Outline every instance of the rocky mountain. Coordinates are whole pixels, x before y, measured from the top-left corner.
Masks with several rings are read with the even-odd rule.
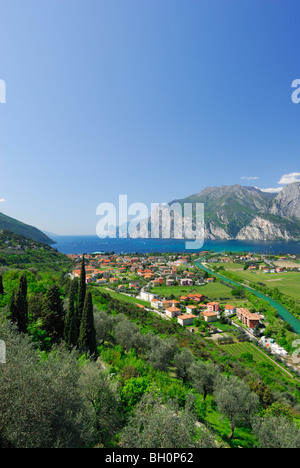
[[[32,240],[43,243],[48,245],[55,244],[55,242],[37,228],[33,227],[15,219],[0,213],[0,231],[9,231],[20,235]]]
[[[204,235],[205,239],[219,239],[228,240],[232,239],[243,240],[256,240],[260,241],[273,240],[300,240],[300,183],[295,183],[287,186],[278,194],[264,192],[254,187],[247,187],[239,185],[206,188],[199,193],[185,198],[171,201],[168,205],[176,204],[182,207],[182,214],[185,203],[203,203],[205,211],[205,224]],[[151,228],[151,218],[141,223],[140,228],[130,235],[133,237],[149,237]],[[194,238],[193,229],[195,229],[195,216],[185,220],[186,224],[186,238]],[[158,222],[160,233],[164,228],[163,216],[157,221],[159,213],[154,213],[152,219]],[[172,228],[179,219],[175,212],[174,220],[171,224],[171,237],[178,237]]]
[[[294,218],[300,220],[300,183],[298,182],[286,186],[276,197],[272,202],[270,212],[273,214],[288,218]]]

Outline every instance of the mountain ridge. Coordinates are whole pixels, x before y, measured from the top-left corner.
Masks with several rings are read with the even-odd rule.
[[[54,241],[41,231],[35,227],[24,223],[20,221],[10,217],[0,212],[0,231],[9,231],[23,236],[26,238],[39,242],[49,245],[57,244]]]
[[[255,240],[259,241],[280,240],[300,240],[300,183],[296,182],[283,188],[279,194],[265,192],[255,187],[238,185],[215,187],[208,187],[197,193],[181,199],[176,199],[169,203],[169,207],[175,202],[182,206],[186,203],[203,203],[205,212],[205,239],[214,240]],[[133,233],[132,237],[144,236],[151,231],[151,217],[141,223],[140,230]],[[193,230],[195,226],[195,218],[186,220],[189,225],[185,238],[193,238]],[[162,227],[160,219],[160,228]]]

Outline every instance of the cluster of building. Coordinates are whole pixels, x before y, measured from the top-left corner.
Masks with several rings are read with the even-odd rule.
[[[193,286],[195,273],[188,269],[188,256],[170,256],[166,257],[160,256],[141,256],[96,254],[96,255],[85,255],[86,265],[86,283],[95,282],[100,285],[110,284],[116,286],[121,291],[126,290],[121,278],[131,273],[140,277],[140,281],[130,280],[127,287],[139,293],[137,297],[142,300],[150,303],[151,307],[162,312],[169,318],[177,318],[179,324],[183,326],[192,325],[195,319],[201,317],[208,323],[218,321],[221,313],[219,302],[207,302],[205,296],[197,293],[179,296],[179,300],[159,299],[158,295],[145,291],[141,284],[153,286],[161,285],[172,286],[176,282],[182,286]],[[259,315],[251,313],[248,309],[238,308],[227,303],[223,311],[225,316],[237,315],[238,319],[249,329],[254,329],[263,317]],[[80,265],[82,260],[82,255],[69,255],[78,267],[73,270],[73,277],[80,277],[81,273]],[[204,281],[208,283],[214,282],[214,278],[208,278]]]
[[[141,257],[113,255],[98,254],[94,255],[85,255],[86,265],[86,283],[94,282],[101,285],[109,284],[116,284],[122,281],[125,273],[130,279],[130,276],[140,277],[140,281],[129,281],[128,288],[136,290],[141,289],[141,284],[149,283],[153,286],[158,286],[162,285],[171,286],[178,284],[182,286],[192,286],[195,282],[195,273],[188,269],[189,265],[187,256],[180,256],[176,255],[168,257],[160,256],[139,256]],[[81,272],[80,265],[82,259],[82,255],[68,255],[75,263],[75,267],[72,273],[74,277],[80,277]],[[196,279],[198,282],[204,280],[198,275]],[[207,281],[211,282],[215,280],[212,278]],[[123,285],[119,285],[121,290]]]
[[[263,315],[251,313],[247,308],[238,308],[234,305],[226,304],[222,310],[219,302],[205,302],[205,296],[200,294],[190,294],[187,296],[180,296],[179,300],[171,299],[159,299],[157,295],[149,292],[141,291],[139,295],[139,298],[150,303],[152,308],[162,311],[168,318],[177,318],[179,324],[186,326],[193,324],[194,319],[201,317],[208,323],[218,321],[222,312],[227,317],[236,315],[239,320],[245,326],[251,330],[260,325],[260,321],[264,319]]]

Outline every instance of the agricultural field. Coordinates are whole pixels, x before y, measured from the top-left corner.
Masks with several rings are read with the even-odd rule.
[[[211,300],[216,300],[222,298],[231,298],[231,288],[228,287],[218,282],[214,283],[210,283],[203,286],[194,285],[192,286],[161,286],[152,288],[151,292],[160,296],[169,297],[172,295],[176,298],[187,295],[193,293],[197,293],[202,294],[207,297]]]
[[[114,291],[108,288],[104,287],[95,286],[95,289],[110,295],[112,298],[134,304],[138,304],[142,305],[146,307],[150,307],[150,303],[146,301],[140,300],[142,299],[137,299],[134,297]]]
[[[279,261],[275,261],[272,263],[276,266],[286,268],[300,268],[300,262],[296,261],[286,260],[281,260]]]
[[[241,358],[241,354],[247,353],[251,354],[255,363],[267,363],[273,366],[276,371],[281,373],[286,377],[291,376],[291,374],[273,360],[272,357],[267,356],[267,355],[253,344],[248,342],[241,342],[239,343],[220,345],[226,352],[237,358]]]
[[[162,296],[167,298],[173,295],[177,299],[181,296],[185,296],[196,293],[202,294],[207,297],[208,301],[218,301],[223,308],[228,303],[237,307],[243,307],[247,308],[252,307],[251,303],[245,298],[237,298],[232,296],[232,289],[229,287],[219,282],[211,283],[202,286],[169,286],[171,287],[165,286],[155,287],[151,289],[151,292],[158,295],[158,296]]]
[[[224,267],[224,269],[231,271],[242,271],[244,267],[244,264],[236,263],[226,263],[218,262],[220,263],[215,264],[215,266],[220,267]]]
[[[240,277],[242,282],[244,279],[248,282],[260,283],[264,283],[268,288],[278,288],[280,292],[291,297],[300,301],[300,272],[296,272],[292,271],[291,272],[275,273],[264,273],[261,271],[256,270],[253,271],[243,270],[243,268],[233,268],[232,265],[236,266],[239,264],[227,264],[218,264],[218,266],[223,266],[225,270],[229,271]]]
[[[238,358],[240,355],[246,352],[252,354],[253,358],[255,362],[259,362],[263,361],[266,362],[270,362],[269,358],[263,353],[255,347],[252,343],[246,342],[242,343],[238,343],[221,345],[224,350],[233,356]]]

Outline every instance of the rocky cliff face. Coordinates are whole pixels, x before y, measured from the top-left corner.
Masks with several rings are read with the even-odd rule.
[[[286,228],[280,226],[275,223],[265,219],[257,215],[249,224],[240,230],[236,237],[237,240],[255,240],[260,241],[277,240],[291,240],[292,237]]]
[[[263,192],[254,187],[245,187],[239,185],[207,188],[198,194],[190,196],[184,199],[172,201],[169,206],[175,204],[181,208],[183,214],[183,207],[185,203],[204,203],[204,238],[211,240],[229,240],[233,239],[265,241],[274,240],[300,240],[300,182],[285,187],[280,194],[276,195]],[[140,228],[131,233],[131,237],[151,237],[150,232],[154,230],[158,237],[170,238],[182,238],[182,233],[186,233],[183,238],[192,240],[195,236],[195,217],[186,218],[179,236],[174,226],[180,226],[180,214],[175,213],[173,223],[168,222],[168,215],[159,217],[159,209],[152,217],[142,222]]]
[[[278,215],[282,217],[293,218],[300,220],[300,183],[298,182],[289,185],[284,188],[276,197],[271,205],[270,212],[273,214]]]

